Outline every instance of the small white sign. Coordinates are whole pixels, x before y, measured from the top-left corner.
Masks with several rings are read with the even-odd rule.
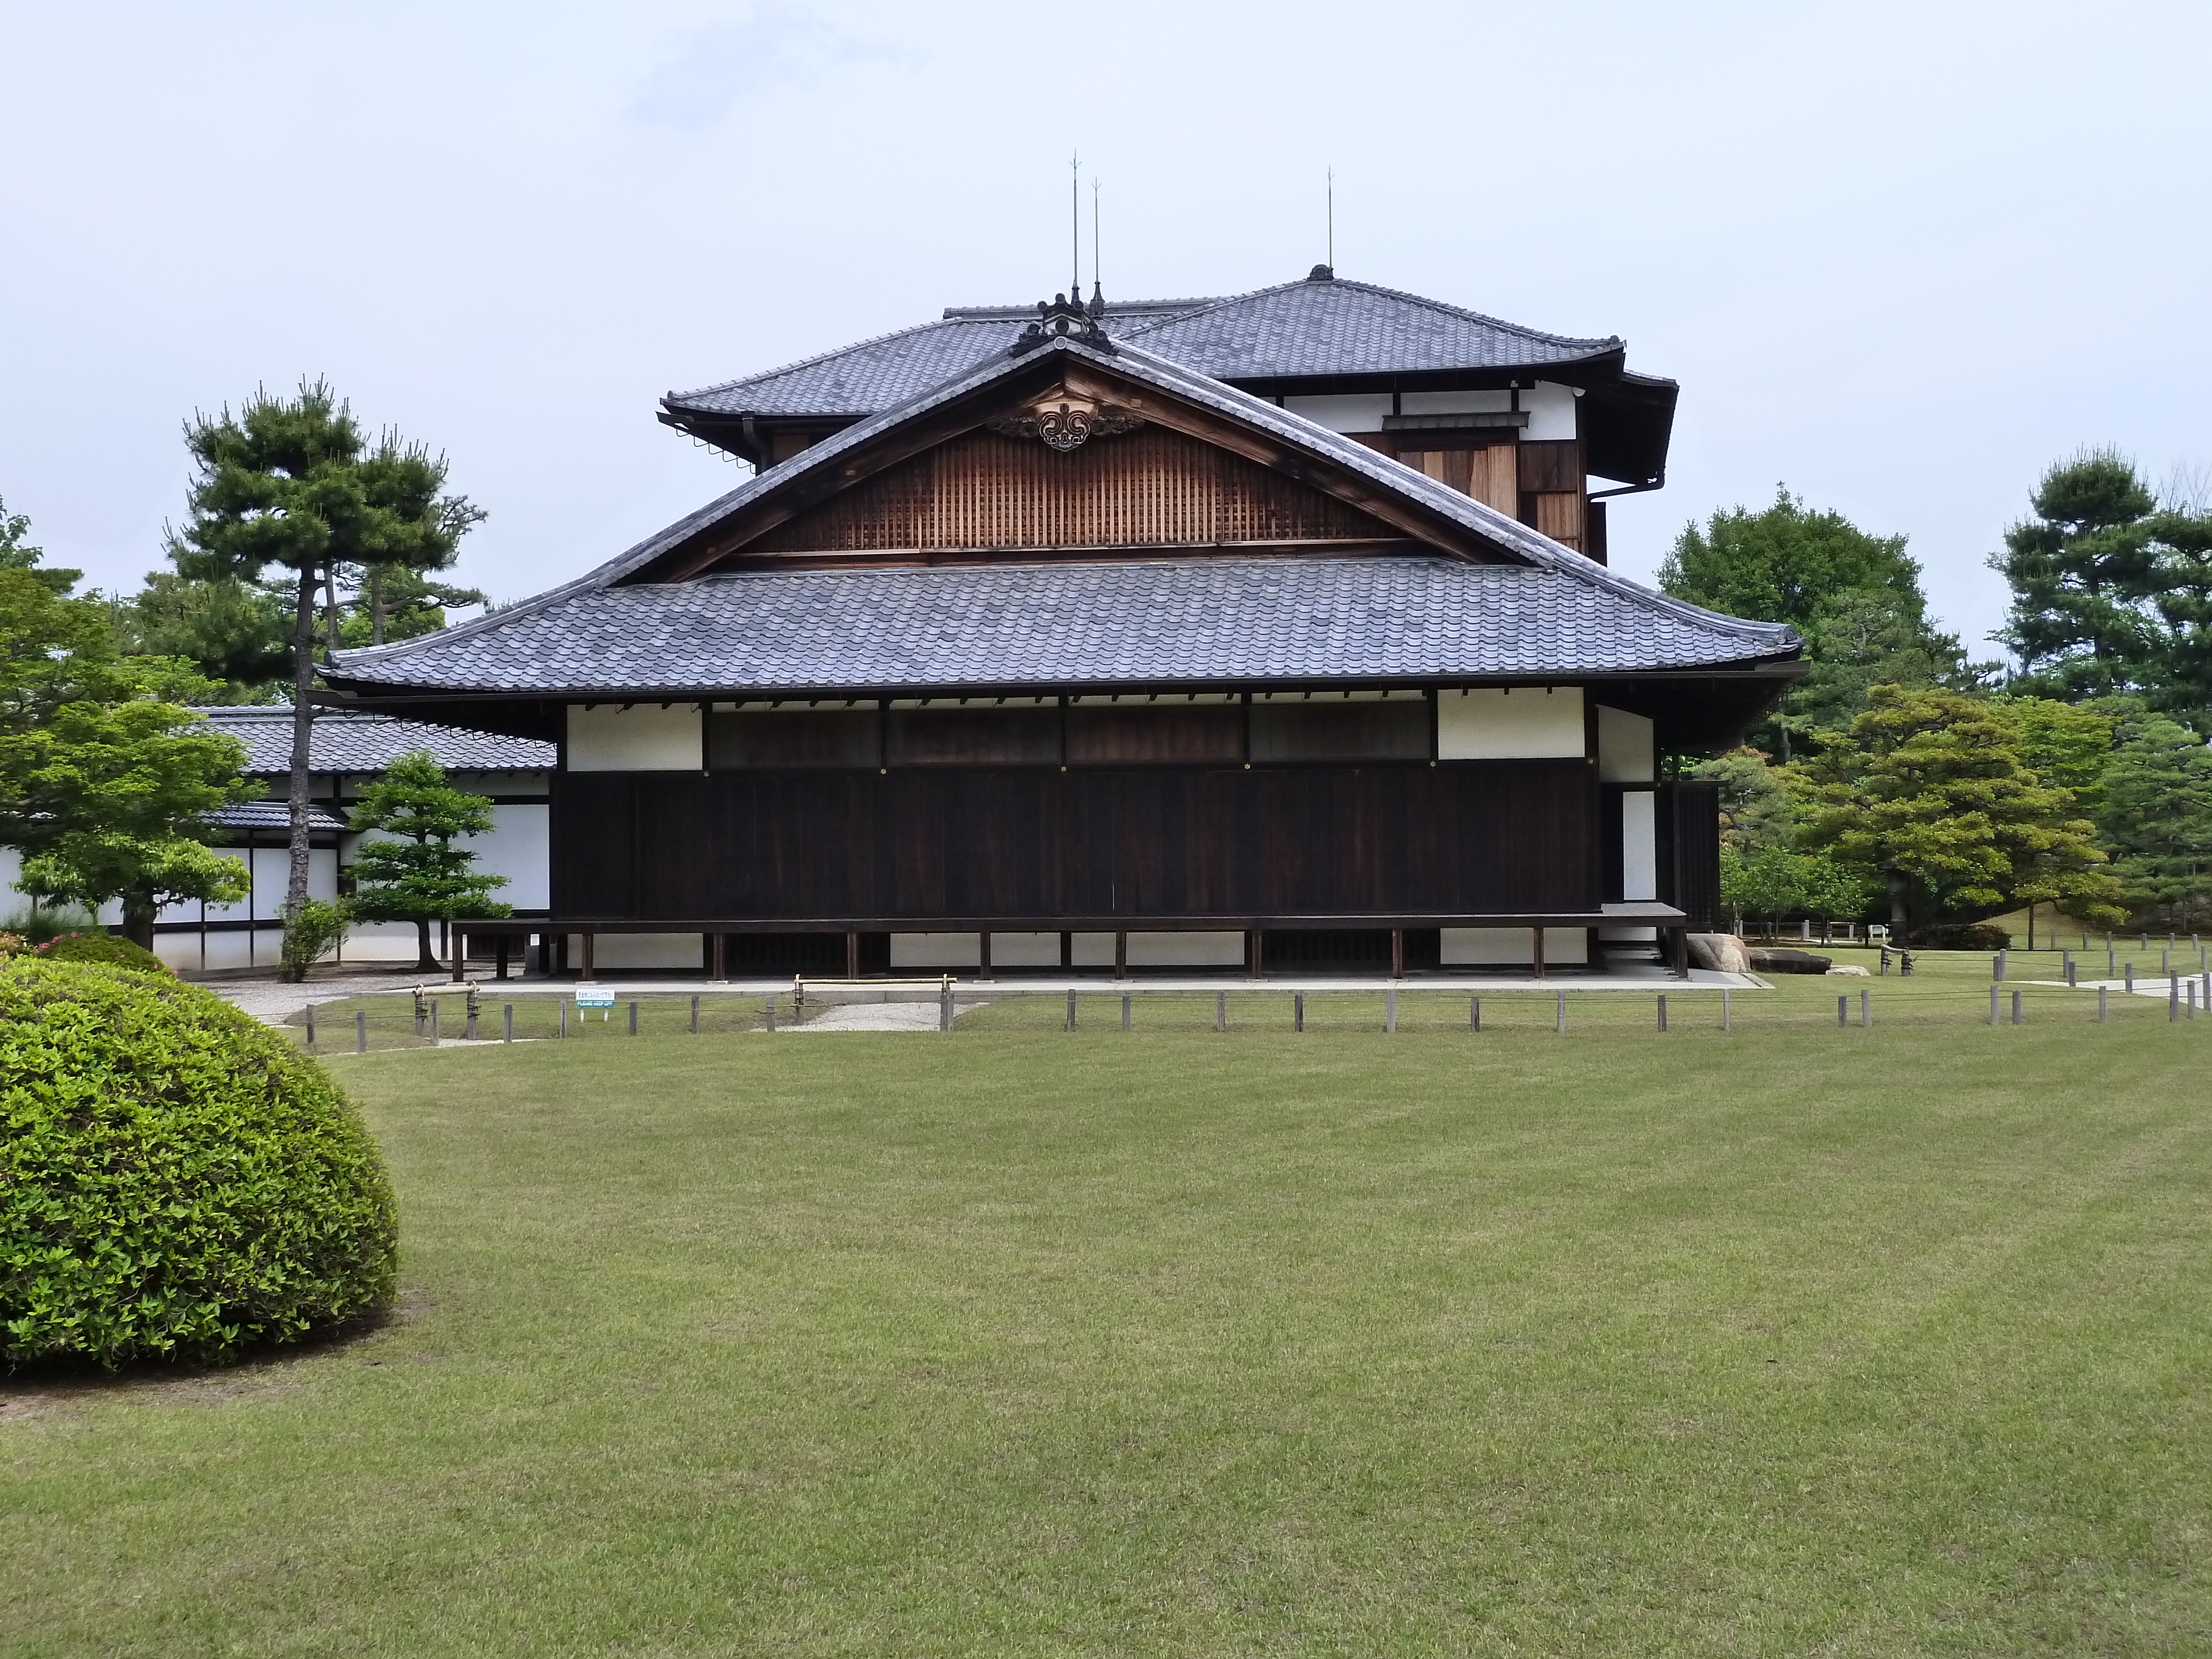
[[[611,988],[580,988],[575,994],[575,1002],[579,1007],[611,1008],[615,1001],[615,992]]]

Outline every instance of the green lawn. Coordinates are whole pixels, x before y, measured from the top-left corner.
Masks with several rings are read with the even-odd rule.
[[[0,1386],[0,1650],[12,1656],[100,1654],[2202,1654],[2212,1650],[2212,1106],[2203,1085],[2212,1023],[2171,1024],[2147,1000],[2101,1029],[2079,996],[2020,1029],[1987,1030],[1985,986],[1962,964],[1911,1018],[1883,980],[1873,1030],[1834,1029],[1834,980],[1737,1000],[1735,1034],[1701,1021],[1659,1036],[1640,996],[1554,1035],[1543,1006],[1479,1037],[1436,1022],[1386,1037],[1362,1016],[1291,1036],[1285,996],[1219,1037],[1205,998],[1125,1037],[1104,1006],[1073,1036],[1044,1027],[1050,1005],[998,1003],[951,1035],[607,1039],[335,1059],[388,1152],[404,1203],[404,1313],[365,1337],[227,1376],[95,1385]]]

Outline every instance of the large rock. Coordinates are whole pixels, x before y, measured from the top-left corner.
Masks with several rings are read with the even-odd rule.
[[[1712,970],[1733,973],[1748,973],[1751,968],[1750,955],[1742,940],[1731,933],[1693,933],[1687,935],[1686,941],[1688,957],[1694,966]]]
[[[1749,952],[1752,968],[1763,973],[1825,975],[1834,964],[1832,957],[1792,949],[1765,949]]]

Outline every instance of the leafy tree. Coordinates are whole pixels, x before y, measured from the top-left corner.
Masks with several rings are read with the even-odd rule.
[[[2000,707],[1952,692],[1876,685],[1869,693],[1869,708],[1844,732],[1827,735],[1802,771],[1813,798],[1806,838],[1844,865],[1881,882],[1887,891],[1893,933],[1905,939],[1940,907],[1990,907],[2014,897],[2071,903],[2076,914],[2117,920],[2118,887],[2070,790],[2044,782],[2024,759],[2025,738],[2019,722]]]
[[[116,625],[128,649],[190,660],[221,688],[216,698],[223,703],[276,701],[293,662],[283,599],[263,586],[229,576],[196,580],[172,571],[149,573],[140,592],[116,606]]]
[[[2152,690],[2157,706],[2191,723],[2199,732],[2212,732],[2212,514],[2197,506],[2173,506],[2156,515],[2146,524],[2155,562],[2155,578],[2152,605],[2161,627],[2158,668]]]
[[[2180,925],[2197,932],[2212,890],[2212,750],[2202,737],[2161,714],[2140,712],[2128,722],[2105,772],[2097,822],[2114,857],[2113,871],[2136,907],[2165,907]]]
[[[7,514],[4,501],[0,501],[0,570],[16,570],[32,573],[35,579],[58,597],[67,596],[82,575],[81,569],[40,568],[44,550],[24,541],[31,526],[28,515]]]
[[[1806,677],[1790,691],[1781,722],[1786,731],[1802,738],[1819,731],[1844,727],[1866,708],[1871,687],[1882,684],[1967,690],[1978,684],[1978,671],[1969,663],[1957,635],[1940,632],[1928,624],[1920,608],[1888,588],[1860,588],[1831,595],[1804,627],[1809,669]]]
[[[1725,613],[1790,623],[1805,638],[1809,673],[1788,696],[1772,723],[1753,734],[1753,741],[1790,759],[1793,745],[1814,732],[1844,726],[1864,708],[1868,689],[1879,683],[1972,688],[1977,679],[1956,639],[1929,626],[1917,563],[1905,554],[1905,537],[1872,537],[1834,511],[1811,511],[1782,486],[1772,506],[1759,512],[1739,508],[1714,512],[1705,528],[1686,525],[1661,568],[1661,585],[1668,593]]]
[[[240,775],[246,755],[234,738],[210,732],[192,710],[145,696],[118,702],[70,702],[37,726],[0,734],[0,789],[12,811],[9,838],[26,852],[19,886],[35,897],[99,906],[120,902],[125,937],[150,950],[155,915],[163,904],[189,898],[231,902],[246,893],[242,866],[207,848],[206,814],[255,793]]]
[[[1998,708],[2017,734],[2021,757],[2045,784],[2067,790],[2081,816],[2094,817],[2103,799],[2105,779],[2122,719],[2131,707],[2125,700],[2109,699],[2080,706],[2047,698],[2009,696],[1997,699]]]
[[[2033,516],[2005,532],[2005,551],[1991,556],[1988,564],[2004,576],[2014,594],[2007,628],[1998,635],[2019,655],[2027,687],[2071,701],[2129,690],[2144,684],[2158,653],[2154,633],[2142,605],[2156,588],[2156,563],[2148,523],[2157,501],[2127,459],[2110,449],[2085,450],[2048,468],[2031,500]]]
[[[1870,537],[1837,512],[1812,512],[1779,485],[1774,504],[1757,513],[1741,507],[1713,513],[1705,530],[1687,524],[1660,568],[1661,586],[1670,594],[1727,614],[1807,626],[1824,607],[1842,593],[1875,590],[1889,592],[1911,623],[1923,621],[1925,604],[1919,585],[1919,567],[1905,553],[1905,537]]]
[[[1863,875],[1841,865],[1826,854],[1799,852],[1779,843],[1745,851],[1723,844],[1721,855],[1721,892],[1723,902],[1741,921],[1747,914],[1774,923],[1790,915],[1809,915],[1833,921],[1856,917],[1865,909],[1872,896],[1872,887]]]
[[[418,967],[433,970],[439,965],[429,944],[432,921],[512,915],[511,908],[489,897],[507,878],[477,872],[471,851],[452,845],[457,837],[489,832],[494,823],[490,800],[458,790],[428,750],[401,757],[363,793],[350,821],[351,830],[386,838],[363,841],[357,846],[352,869],[357,889],[349,906],[352,915],[368,921],[413,921],[418,931]]]
[[[1790,846],[1795,834],[1796,815],[1784,775],[1770,763],[1765,752],[1745,745],[1689,768],[1686,774],[1691,780],[1717,784],[1723,846],[1747,859],[1768,848]]]
[[[316,619],[319,598],[345,573],[373,566],[426,571],[450,565],[462,535],[484,515],[461,496],[444,494],[447,462],[388,431],[373,445],[345,404],[321,380],[302,383],[297,396],[287,400],[260,392],[234,416],[227,407],[216,419],[197,416],[185,428],[196,472],[189,495],[191,519],[171,539],[171,553],[180,575],[254,580],[273,564],[287,573],[290,586],[294,740],[289,799],[291,827],[286,915],[306,903],[309,861],[309,769]]]

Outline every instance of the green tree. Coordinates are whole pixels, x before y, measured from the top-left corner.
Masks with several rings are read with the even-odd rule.
[[[44,550],[26,542],[31,522],[27,514],[9,514],[3,501],[0,501],[0,570],[27,571],[58,597],[68,596],[82,575],[82,570],[42,568]]]
[[[446,606],[487,603],[487,596],[479,590],[432,581],[419,572],[402,568],[371,566],[363,572],[353,600],[340,626],[340,645],[349,647],[374,646],[420,636],[446,627]]]
[[[2158,503],[2130,461],[2112,449],[2084,450],[2047,469],[2031,500],[2032,515],[2005,532],[2005,551],[1991,556],[1988,564],[2004,576],[2014,594],[2007,627],[1999,635],[2020,658],[2024,688],[2073,701],[2137,690],[2154,677],[2158,641],[2146,604],[2158,586],[2150,519]]]
[[[1723,846],[1747,859],[1768,848],[1787,848],[1794,839],[1796,816],[1784,774],[1770,764],[1765,752],[1745,745],[1689,767],[1686,774],[1692,781],[1717,784]]]
[[[2106,769],[2096,818],[2106,842],[2114,854],[2113,871],[2136,908],[2163,908],[2179,926],[2202,932],[2208,901],[2212,899],[2212,750],[2201,736],[2160,713],[2140,712],[2127,723]]]
[[[279,398],[260,391],[234,417],[227,407],[219,417],[196,416],[185,429],[196,473],[189,494],[190,520],[171,539],[171,553],[180,575],[255,580],[272,564],[288,573],[290,586],[294,741],[289,793],[290,837],[286,915],[307,902],[309,860],[309,775],[316,619],[319,603],[343,575],[371,566],[428,571],[450,565],[462,536],[484,515],[462,496],[445,494],[447,460],[388,431],[373,445],[344,403],[321,380],[302,383],[296,398]]]
[[[413,921],[417,928],[419,968],[434,970],[439,964],[430,945],[430,922],[463,916],[505,916],[512,908],[489,897],[507,878],[477,872],[472,853],[453,844],[457,837],[483,833],[494,827],[490,800],[456,789],[429,751],[419,750],[402,757],[364,792],[349,823],[352,830],[379,836],[359,842],[350,870],[357,886],[349,908],[362,920]]]
[[[1752,741],[1778,751],[1785,762],[1813,732],[1844,726],[1865,708],[1868,690],[1876,683],[1971,689],[1978,681],[1955,636],[1936,631],[1928,621],[1917,563],[1905,554],[1906,538],[1871,536],[1834,511],[1811,511],[1782,486],[1772,506],[1756,513],[1741,507],[1713,513],[1705,528],[1686,525],[1660,569],[1662,589],[1676,597],[1729,614],[1790,623],[1804,637],[1809,671]]]
[[[2070,903],[2079,915],[2117,918],[2118,887],[2070,790],[2045,782],[2026,762],[2021,724],[1999,706],[1952,692],[1875,685],[1868,708],[1844,732],[1828,734],[1802,769],[1812,802],[1806,833],[1808,843],[1881,884],[1887,893],[1893,933],[1907,939],[1941,908],[1995,906],[2014,897]]]
[[[2187,721],[2201,732],[2212,733],[2212,514],[2192,506],[2174,506],[2154,516],[2146,525],[2154,560],[2153,605],[2160,626],[2157,667],[2150,693],[2159,708]]]
[[[1869,536],[1837,512],[1809,510],[1782,485],[1772,505],[1757,513],[1741,507],[1714,512],[1704,530],[1687,524],[1660,568],[1661,586],[1668,593],[1727,614],[1791,623],[1803,629],[1840,594],[1887,591],[1911,623],[1925,619],[1918,565],[1905,554],[1906,538]]]
[[[229,576],[196,580],[169,570],[149,573],[140,592],[116,605],[115,623],[127,649],[189,660],[220,688],[216,698],[222,702],[261,702],[278,700],[293,664],[283,600],[264,586]]]

